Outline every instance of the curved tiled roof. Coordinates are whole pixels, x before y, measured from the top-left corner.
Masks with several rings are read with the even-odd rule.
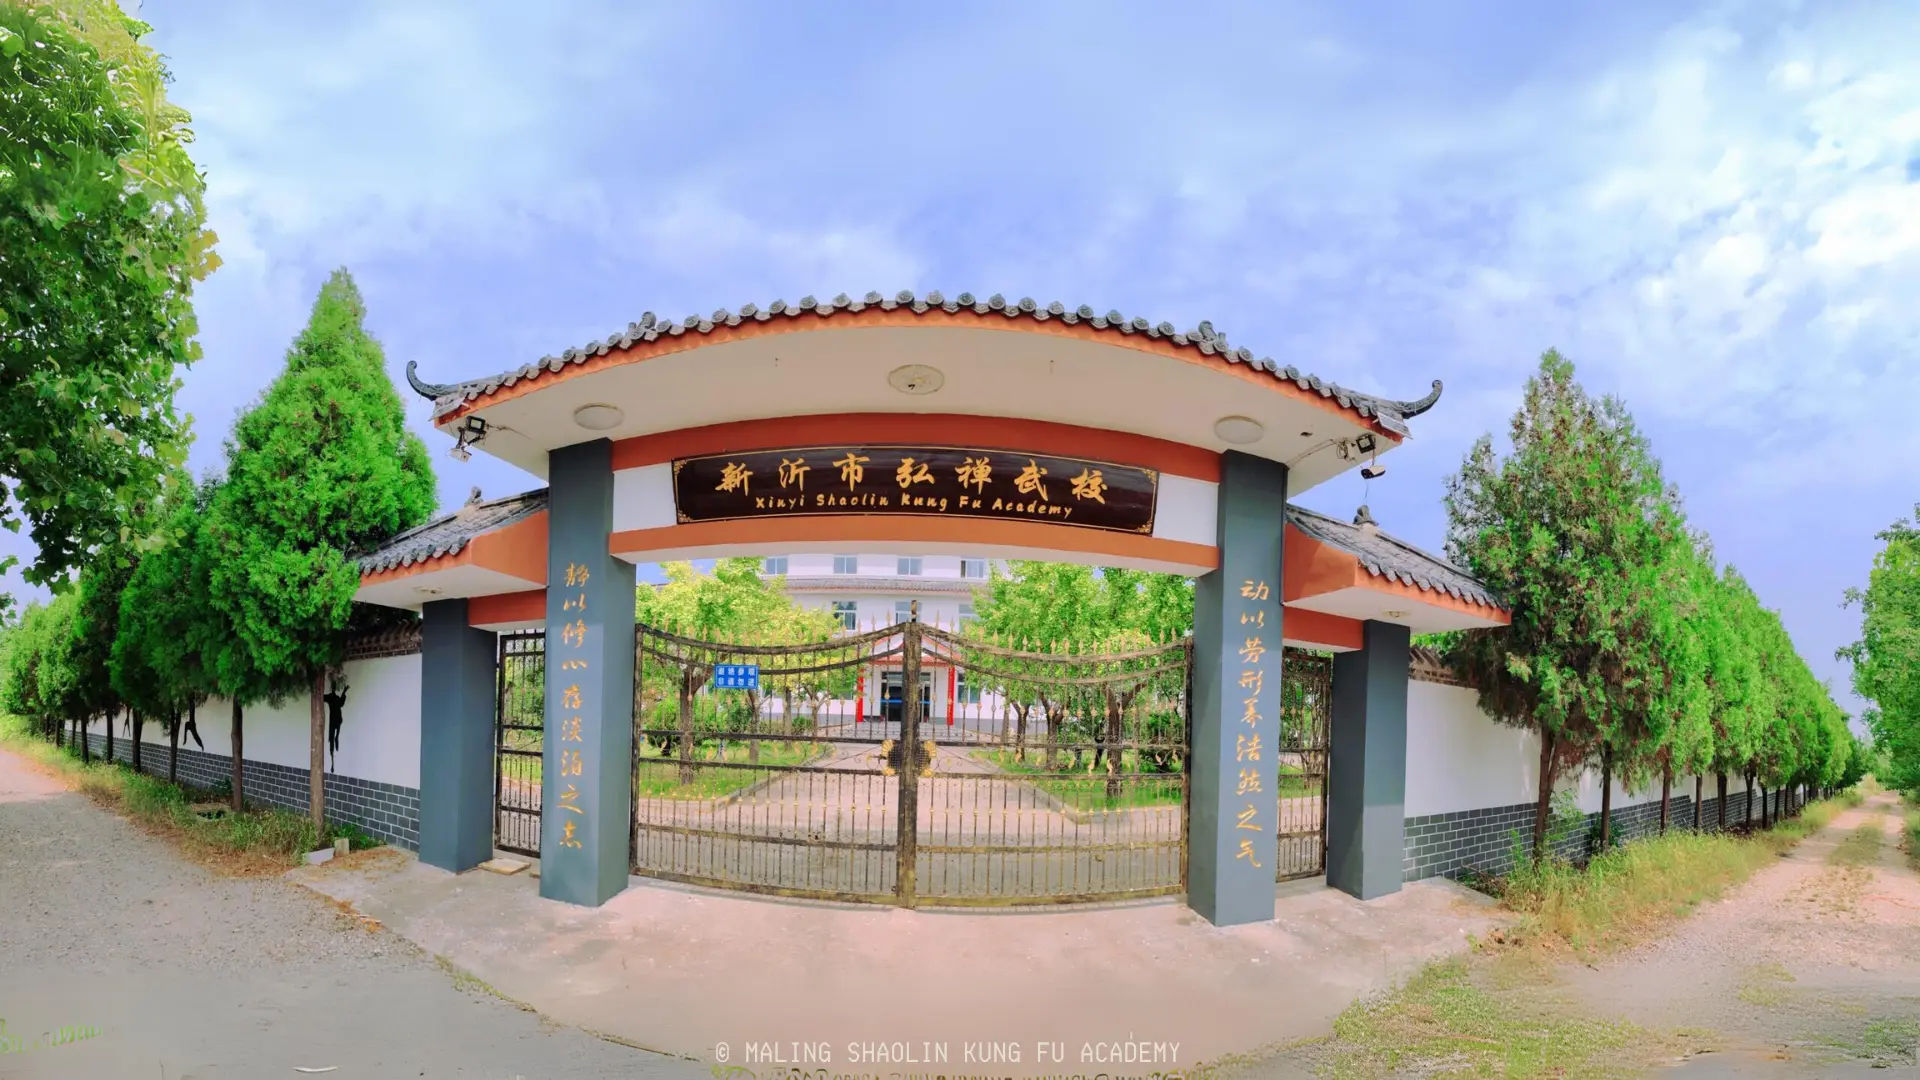
[[[1504,611],[1509,609],[1493,593],[1463,570],[1440,558],[1378,530],[1368,531],[1359,526],[1290,504],[1288,508],[1289,521],[1310,537],[1355,555],[1369,574],[1478,605]]]
[[[542,489],[491,501],[469,503],[458,511],[392,537],[377,549],[359,556],[357,562],[363,576],[458,553],[475,537],[516,523],[546,510],[548,490]]]
[[[840,312],[856,314],[866,310],[957,313],[965,309],[978,314],[1043,322],[1056,319],[1067,324],[1085,323],[1100,331],[1162,339],[1262,371],[1328,399],[1398,434],[1407,434],[1405,420],[1429,410],[1438,399],[1443,385],[1435,379],[1427,396],[1411,401],[1398,401],[1355,392],[1231,344],[1206,320],[1190,331],[1178,332],[1171,323],[1124,317],[1118,310],[1099,315],[1090,306],[1068,307],[1058,302],[1042,305],[1027,297],[1012,302],[997,294],[981,300],[966,292],[950,299],[937,290],[919,296],[904,290],[889,299],[874,291],[857,300],[841,294],[826,302],[807,296],[794,305],[778,300],[763,308],[750,303],[736,311],[721,309],[709,316],[691,315],[679,322],[658,319],[652,312],[607,337],[498,375],[455,384],[431,384],[418,379],[415,362],[407,364],[408,380],[417,393],[433,400],[435,419],[524,379],[534,379],[619,349],[689,333],[710,334],[717,328],[778,319],[829,318]]]

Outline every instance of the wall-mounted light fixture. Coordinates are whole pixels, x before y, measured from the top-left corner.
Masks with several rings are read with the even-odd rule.
[[[487,420],[477,416],[465,417],[456,432],[456,443],[449,455],[458,461],[464,462],[470,459],[471,455],[468,448],[483,441],[488,431]]]

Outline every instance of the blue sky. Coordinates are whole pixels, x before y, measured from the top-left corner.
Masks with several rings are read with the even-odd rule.
[[[799,295],[934,288],[1089,304],[1186,326],[1209,318],[1239,344],[1359,389],[1415,398],[1438,376],[1448,391],[1366,497],[1385,528],[1437,549],[1443,537],[1442,480],[1480,432],[1502,430],[1540,350],[1559,346],[1590,388],[1624,396],[1716,546],[1784,616],[1800,650],[1856,710],[1834,651],[1858,629],[1840,594],[1865,579],[1879,530],[1920,502],[1919,462],[1920,218],[1920,9],[1909,3],[1196,3],[890,4],[349,3],[269,5],[146,0],[141,11],[176,74],[172,97],[192,112],[224,266],[197,294],[206,358],[186,376],[183,404],[196,418],[195,468],[214,467],[231,420],[275,374],[327,270],[345,264],[357,275],[396,379],[409,358],[438,381],[501,370],[603,335],[650,310],[672,317]],[[534,485],[532,477],[482,456],[458,466],[410,401],[440,474],[442,505],[457,504],[474,483],[499,496]],[[1345,516],[1364,496],[1351,476],[1311,493],[1308,505]]]

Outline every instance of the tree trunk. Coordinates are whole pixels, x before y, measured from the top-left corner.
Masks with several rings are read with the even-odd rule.
[[[145,718],[143,714],[136,710],[131,712],[132,725],[131,758],[132,766],[135,772],[142,772],[142,742]]]
[[[1595,854],[1607,852],[1611,845],[1611,764],[1612,756],[1610,748],[1603,748],[1602,755],[1603,764],[1601,820],[1599,844],[1599,851]]]
[[[169,730],[169,746],[168,779],[169,783],[177,783],[177,758],[181,721],[180,717],[176,711],[172,718]]]
[[[678,701],[679,745],[679,782],[684,786],[694,783],[693,746],[692,730],[693,722],[693,677],[691,669],[683,670],[680,681]]]
[[[83,764],[91,764],[90,743],[90,730],[91,717],[78,720],[80,746]]]
[[[67,733],[67,724],[62,720],[56,720],[54,726],[55,733],[54,740],[56,748],[64,748],[68,742]]]
[[[1018,706],[1016,722],[1015,747],[1015,763],[1024,763],[1025,759],[1028,724],[1029,707],[1025,702]]]
[[[1669,824],[1670,804],[1670,794],[1672,778],[1672,770],[1669,763],[1663,770],[1659,831],[1661,835],[1665,835]]]
[[[1121,783],[1119,771],[1121,753],[1119,749],[1123,734],[1123,725],[1125,704],[1109,691],[1104,751],[1107,769],[1106,796],[1110,805],[1116,804],[1121,796]]]
[[[110,765],[115,760],[113,724],[117,710],[109,709],[105,715],[105,748],[103,760]]]
[[[1554,778],[1553,760],[1554,740],[1552,733],[1542,730],[1535,819],[1533,830],[1533,855],[1536,863],[1543,861],[1546,854],[1547,829]]]
[[[326,835],[325,812],[325,747],[326,719],[324,669],[316,668],[312,676],[309,707],[310,719],[310,755],[309,810],[317,840],[324,840]]]
[[[1753,794],[1756,781],[1753,772],[1748,772],[1745,778],[1744,803],[1744,814],[1743,825],[1751,827],[1753,820]]]
[[[1727,775],[1723,772],[1717,775],[1717,831],[1724,831],[1726,824]]]
[[[1703,789],[1703,776],[1696,774],[1693,801],[1693,830],[1697,833],[1701,830],[1703,822],[1703,809],[1702,805]]]
[[[243,782],[243,707],[237,695],[232,701],[230,742],[231,764],[231,809],[236,815],[244,811]]]

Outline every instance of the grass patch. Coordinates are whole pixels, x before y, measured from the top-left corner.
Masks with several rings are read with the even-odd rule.
[[[1839,1050],[1856,1059],[1865,1061],[1880,1069],[1920,1064],[1920,1019],[1901,1016],[1873,1018],[1867,1021],[1857,1036],[1834,1036],[1823,1040],[1827,1046]]]
[[[1877,814],[1866,823],[1856,828],[1828,855],[1827,862],[1833,866],[1865,866],[1877,862],[1884,831]]]
[[[230,873],[278,872],[298,863],[304,853],[327,846],[336,838],[345,837],[354,850],[380,846],[381,841],[352,824],[330,822],[324,836],[317,834],[308,817],[275,807],[249,807],[243,813],[207,818],[193,812],[192,805],[204,795],[157,777],[135,772],[125,764],[96,761],[83,764],[71,750],[56,747],[31,733],[25,720],[0,714],[0,746],[26,758],[106,808],[121,812],[150,832],[168,838],[202,862]]]
[[[974,757],[1006,773],[1019,777],[1076,811],[1120,810],[1179,805],[1181,794],[1181,775],[1177,772],[1161,772],[1141,769],[1134,751],[1124,751],[1119,768],[1118,796],[1109,796],[1104,759],[1097,770],[1092,768],[1090,755],[1082,771],[1070,771],[1070,757],[1057,757],[1055,767],[1047,769],[1045,748],[1029,747],[1023,761],[1013,749],[975,751]]]
[[[1770,963],[1755,966],[1748,971],[1741,987],[1735,994],[1740,1000],[1761,1007],[1771,1008],[1784,1004],[1790,997],[1789,985],[1795,982],[1794,976],[1784,966],[1777,963]]]
[[[1539,994],[1505,991],[1485,985],[1472,964],[1456,959],[1432,964],[1389,995],[1353,1004],[1335,1020],[1333,1039],[1304,1053],[1323,1075],[1353,1079],[1395,1075],[1536,1077],[1626,1074],[1651,1062],[1659,1042],[1634,1025],[1565,1015]]]
[[[643,746],[637,770],[636,791],[640,797],[699,800],[728,796],[770,778],[764,767],[799,767],[826,756],[829,745],[795,740],[760,740],[756,751],[745,742],[713,744],[694,748],[695,771],[691,783],[683,783],[677,750],[666,756],[650,743]]]

